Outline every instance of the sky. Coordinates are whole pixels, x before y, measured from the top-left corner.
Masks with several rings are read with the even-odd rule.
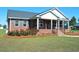
[[[0,7],[0,24],[5,25],[3,24],[7,24],[7,10],[14,10],[27,11],[38,13],[41,13],[42,12],[50,9],[54,7]],[[74,16],[78,19],[79,17],[79,7],[58,7],[58,8],[66,17],[70,19]],[[77,20],[77,22],[78,22],[78,21]]]

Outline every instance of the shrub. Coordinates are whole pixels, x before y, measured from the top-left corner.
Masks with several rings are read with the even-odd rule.
[[[16,30],[17,31],[12,31],[10,32],[9,30],[8,35],[13,36],[20,36],[20,32]]]
[[[21,36],[20,31],[17,31],[16,29],[15,34],[17,36]]]
[[[31,29],[32,34],[35,35],[37,34],[38,30],[34,29]]]
[[[70,29],[75,30],[76,30],[76,27],[73,27]]]
[[[20,34],[25,36],[28,35],[28,32],[23,30],[20,30]]]
[[[30,30],[27,31],[28,35],[33,35],[32,31]]]
[[[37,35],[35,34],[39,31],[38,30],[32,29],[30,30],[25,30],[27,31],[22,30],[18,31],[18,30],[10,32],[8,32],[8,35],[13,36],[22,36],[33,35]]]
[[[20,30],[20,34],[23,35],[24,35],[25,30],[24,32],[24,30]]]
[[[37,35],[35,34],[39,31],[35,29],[30,29],[32,30],[27,30],[29,36],[30,35]]]
[[[10,32],[9,30],[8,35],[13,36],[17,35],[16,34],[16,32],[14,31]]]

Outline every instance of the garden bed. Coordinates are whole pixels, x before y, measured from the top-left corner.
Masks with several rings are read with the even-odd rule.
[[[32,38],[32,35],[22,36],[14,36],[4,35],[4,37],[9,38]]]
[[[79,32],[68,32],[64,34],[71,35],[79,35]]]

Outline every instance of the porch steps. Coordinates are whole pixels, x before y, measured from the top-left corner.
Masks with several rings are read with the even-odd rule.
[[[39,35],[53,35],[52,30],[50,29],[40,29],[38,33],[36,34]]]
[[[64,32],[60,31],[62,30],[57,30],[45,29],[40,29],[38,33],[35,35],[53,35],[64,36]]]
[[[58,36],[64,36],[64,32],[60,30],[57,31]]]

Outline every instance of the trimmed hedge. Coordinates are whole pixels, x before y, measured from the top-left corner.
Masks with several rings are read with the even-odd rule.
[[[35,34],[39,31],[35,29],[30,29],[32,30],[24,30],[26,31],[22,30],[18,31],[18,30],[10,32],[8,32],[8,35],[13,36],[22,36],[33,35],[37,35]]]

